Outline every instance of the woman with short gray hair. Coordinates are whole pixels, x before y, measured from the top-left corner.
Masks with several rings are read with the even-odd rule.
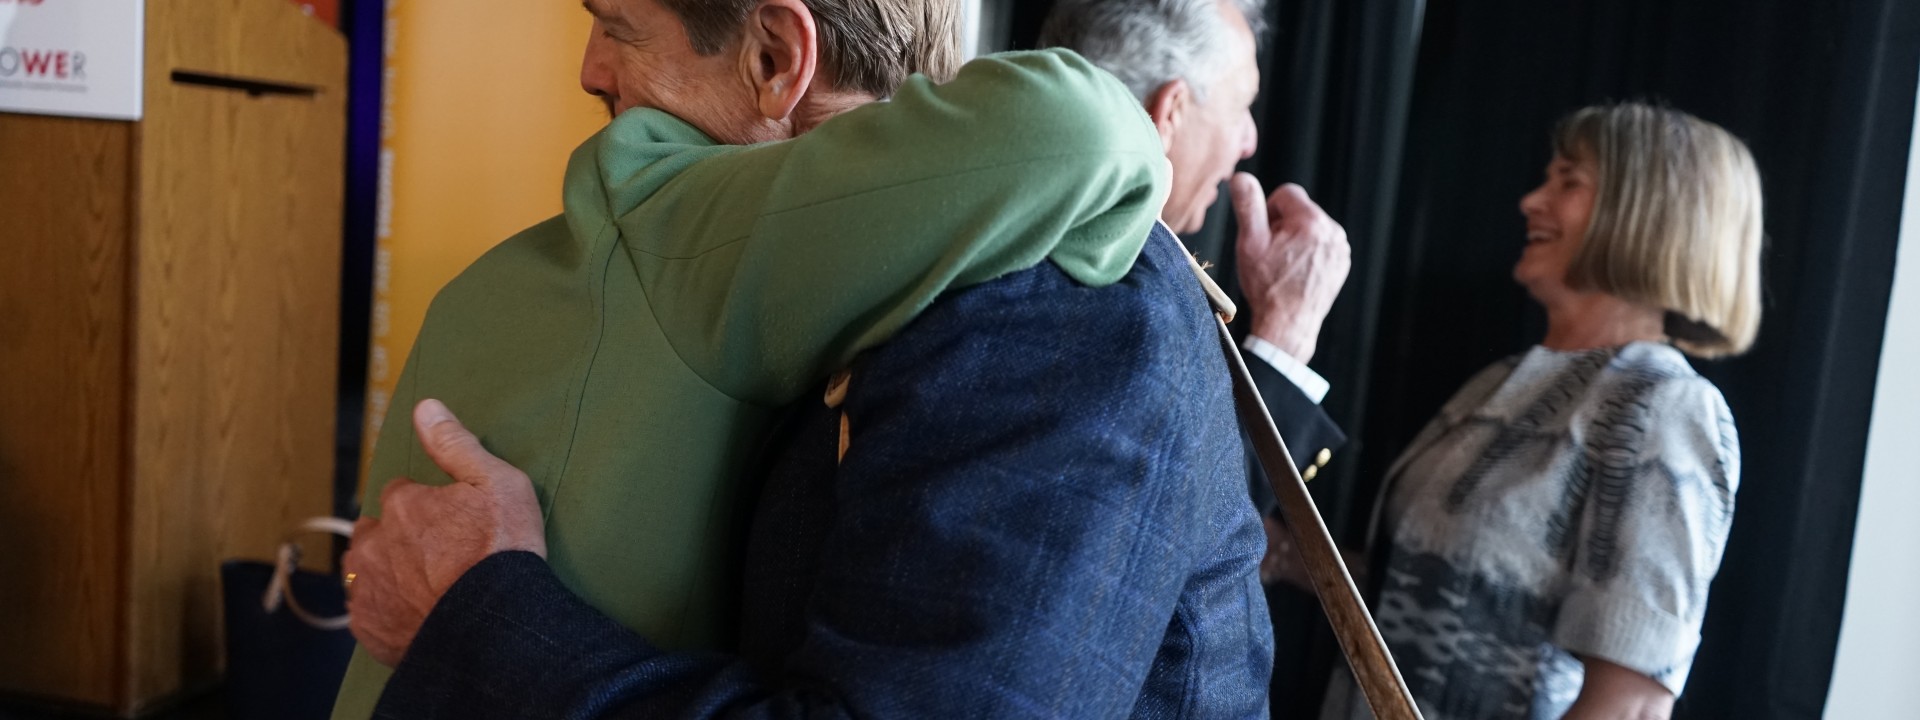
[[[1724,129],[1675,110],[1631,103],[1581,109],[1559,124],[1545,183],[1520,200],[1527,223],[1526,246],[1512,274],[1547,311],[1548,331],[1540,345],[1482,371],[1450,400],[1391,468],[1374,515],[1372,572],[1376,620],[1428,720],[1667,717],[1692,665],[1712,579],[1725,548],[1739,476],[1740,448],[1730,410],[1718,390],[1691,368],[1683,354],[1706,358],[1738,354],[1750,347],[1758,330],[1762,201],[1758,171],[1746,147]],[[1360,719],[1369,715],[1347,678],[1338,678],[1322,716]]]

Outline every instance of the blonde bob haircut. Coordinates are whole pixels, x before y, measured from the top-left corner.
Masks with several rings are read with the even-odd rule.
[[[1696,357],[1709,358],[1741,354],[1753,345],[1761,319],[1760,258],[1763,241],[1763,199],[1758,169],[1746,145],[1722,128],[1679,111],[1637,102],[1583,108],[1560,121],[1554,136],[1554,152],[1571,160],[1593,162],[1599,187],[1582,247],[1568,268],[1567,284],[1572,288],[1608,293],[1629,301],[1665,309],[1667,333],[1680,350]]]

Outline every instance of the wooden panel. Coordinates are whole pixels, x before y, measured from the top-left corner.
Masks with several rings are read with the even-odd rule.
[[[146,115],[138,135],[140,221],[135,231],[133,371],[133,498],[129,697],[133,708],[217,680],[222,646],[217,564],[229,557],[268,558],[283,534],[299,520],[331,511],[346,49],[338,35],[281,0],[153,1],[148,2],[149,41]],[[226,71],[262,80],[316,86],[313,96],[265,95],[172,83],[173,69]]]
[[[147,0],[148,103],[152,104],[157,70],[162,80],[174,69],[224,74],[309,86],[344,89],[345,44],[340,35],[324,23],[305,14],[284,0]],[[167,67],[154,66],[151,61],[164,57]],[[336,68],[333,59],[336,54],[341,58]]]
[[[0,113],[0,549],[0,691],[52,697],[107,706],[117,697],[120,653],[124,522],[122,497],[124,468],[128,209],[132,126],[124,123]]]

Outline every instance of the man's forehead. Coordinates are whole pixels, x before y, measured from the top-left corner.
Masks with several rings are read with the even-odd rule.
[[[622,3],[617,0],[582,0],[582,6],[586,11],[597,19],[604,21],[620,20],[624,17]]]
[[[1261,84],[1261,75],[1257,62],[1246,64],[1237,75],[1236,83],[1239,91],[1249,105],[1259,93]]]
[[[1258,44],[1253,34],[1249,21],[1237,5],[1229,0],[1219,0],[1217,6],[1228,28],[1226,36],[1219,41],[1225,44],[1224,50],[1231,59],[1225,72],[1226,78],[1250,101],[1259,88]]]

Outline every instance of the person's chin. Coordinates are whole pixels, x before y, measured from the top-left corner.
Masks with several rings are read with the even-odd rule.
[[[1524,247],[1512,270],[1512,275],[1514,280],[1524,285],[1543,276],[1545,267],[1551,264],[1550,259],[1542,253],[1543,246],[1535,244],[1530,244]]]
[[[1567,289],[1563,279],[1554,277],[1552,271],[1542,267],[1533,266],[1523,262],[1515,266],[1512,273],[1512,278],[1515,283],[1527,291],[1528,295],[1537,302],[1546,302],[1549,297],[1558,296],[1565,293]],[[1560,275],[1564,278],[1565,272],[1561,270]]]
[[[1205,202],[1197,203],[1188,213],[1181,227],[1175,231],[1182,235],[1200,232],[1205,226],[1211,209],[1217,197],[1217,192],[1214,197],[1202,198]]]
[[[1524,259],[1514,265],[1510,274],[1512,280],[1523,287],[1528,287],[1537,276],[1537,274]]]

